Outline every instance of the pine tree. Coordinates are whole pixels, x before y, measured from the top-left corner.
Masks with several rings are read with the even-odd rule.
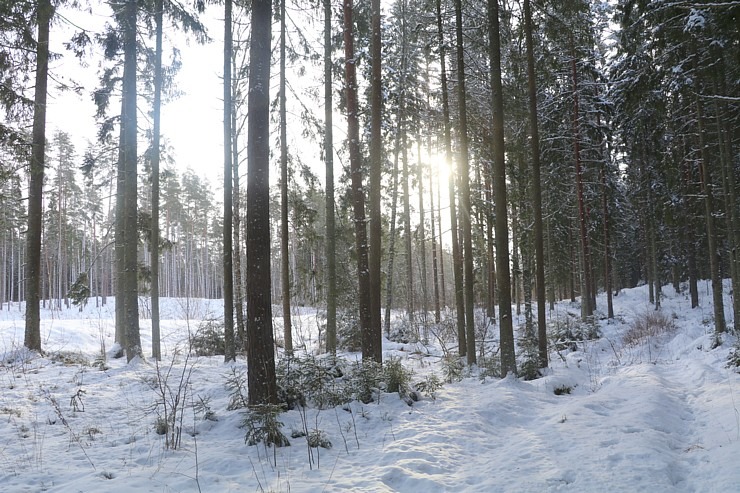
[[[334,172],[333,156],[334,152],[333,145],[332,65],[331,54],[331,0],[323,0],[324,16],[324,106],[325,113],[324,130],[324,153],[326,184],[326,259],[327,265],[326,272],[327,294],[326,351],[334,355],[336,351],[337,328],[336,324],[337,310],[336,238],[335,213]]]
[[[152,357],[157,360],[161,359],[159,292],[160,225],[159,221],[160,209],[159,205],[160,199],[160,159],[161,151],[160,147],[161,137],[161,98],[163,78],[162,67],[163,7],[163,0],[156,0],[154,13],[156,29],[155,38],[154,87],[153,116],[153,135],[151,163],[151,185],[152,191],[150,252],[151,256],[151,300],[152,322]]]
[[[362,157],[360,147],[358,104],[358,91],[356,73],[356,62],[354,48],[353,7],[353,0],[344,0],[343,9],[343,31],[345,58],[345,78],[346,104],[348,131],[347,135],[350,158],[350,165],[353,213],[353,218],[355,229],[355,243],[357,259],[358,293],[358,305],[361,336],[361,340],[370,340],[372,332],[371,321],[371,306],[370,283],[368,255],[368,243],[363,185]],[[363,346],[363,359],[370,359],[374,355],[369,351],[373,348]]]
[[[225,0],[224,5],[224,49],[223,72],[223,87],[224,107],[223,112],[224,169],[223,182],[224,186],[223,235],[223,265],[224,317],[224,342],[225,350],[224,357],[225,361],[236,361],[236,348],[234,332],[233,233],[232,152],[232,131],[231,127],[233,107],[231,98],[232,92],[231,68],[232,64],[232,0]]]
[[[507,200],[504,139],[503,93],[501,79],[501,58],[499,28],[499,11],[498,0],[488,0],[488,6],[491,70],[491,84],[493,96],[493,179],[496,221],[495,225],[496,235],[496,264],[499,301],[499,315],[501,350],[501,371],[503,376],[517,373],[515,355],[513,325],[511,310],[509,255]]]
[[[272,318],[271,287],[269,207],[269,104],[271,36],[271,0],[255,0],[252,4],[249,87],[248,100],[248,162],[247,217],[246,225],[247,233],[247,354],[249,397],[250,405],[276,403],[277,399]]]
[[[51,20],[54,13],[54,8],[49,0],[42,0],[38,5],[36,24],[38,29],[36,56],[36,75],[30,173],[26,266],[26,324],[24,344],[27,348],[37,351],[41,350],[39,305],[41,296],[40,287],[41,239],[42,227],[42,192],[44,176],[46,110],[49,52],[49,33]]]
[[[370,308],[371,312],[369,330],[363,333],[363,355],[377,362],[382,362],[381,297],[381,244],[382,236],[381,213],[381,173],[383,160],[381,127],[382,121],[382,99],[381,58],[382,54],[381,31],[381,17],[380,0],[371,0],[371,55],[372,59],[371,92],[371,117],[369,195],[369,256]]]

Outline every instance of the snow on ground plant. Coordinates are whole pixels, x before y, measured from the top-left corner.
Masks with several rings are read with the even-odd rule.
[[[291,446],[281,447],[245,444],[246,365],[243,359],[224,365],[222,356],[190,356],[190,342],[203,320],[217,319],[222,300],[161,300],[163,361],[139,360],[131,365],[113,357],[114,305],[89,302],[83,309],[42,310],[43,355],[23,349],[23,306],[0,312],[0,483],[4,492],[189,491],[395,491],[400,492],[457,491],[486,492],[553,491],[740,491],[740,473],[735,464],[740,451],[740,374],[732,364],[736,337],[728,333],[716,348],[711,326],[704,323],[712,314],[711,293],[701,291],[700,308],[692,311],[688,298],[666,286],[660,313],[669,318],[655,330],[637,331],[642,314],[653,314],[645,286],[621,291],[615,302],[616,319],[607,321],[599,311],[587,325],[580,322],[578,307],[566,301],[548,312],[552,363],[540,379],[496,378],[497,325],[487,329],[485,353],[477,368],[466,368],[457,357],[455,317],[446,312],[440,325],[429,325],[429,344],[383,341],[385,366],[365,365],[357,352],[340,352],[334,360],[321,354],[318,310],[303,308],[294,314],[303,336],[293,359],[278,357],[283,400],[293,402],[272,415]],[[157,417],[164,417],[166,409],[178,408],[177,419],[167,418],[168,434],[179,427],[177,447],[168,447],[167,437],[156,433]],[[141,320],[143,353],[150,354],[149,320]],[[396,385],[422,398],[410,405],[397,394]],[[268,428],[260,420],[253,425],[254,432]]]

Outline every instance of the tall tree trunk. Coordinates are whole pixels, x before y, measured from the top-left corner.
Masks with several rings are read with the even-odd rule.
[[[332,92],[331,29],[332,10],[331,0],[323,0],[324,12],[324,105],[325,115],[324,150],[326,185],[326,269],[327,295],[326,350],[331,354],[336,354],[336,315],[337,309],[336,258],[335,200],[333,158],[333,115]]]
[[[236,360],[236,351],[234,333],[234,299],[233,276],[233,233],[232,154],[232,131],[231,127],[233,107],[231,98],[232,92],[232,84],[231,71],[233,44],[232,33],[232,0],[225,0],[224,32],[223,87],[224,106],[223,111],[224,172],[223,179],[224,193],[223,220],[223,259],[224,263],[223,272],[224,320],[224,343],[225,349],[224,358],[226,362]]]
[[[575,54],[575,48],[573,45],[572,49],[571,64],[573,107],[573,126],[574,153],[576,180],[581,246],[583,258],[583,289],[581,295],[581,300],[584,308],[583,311],[584,318],[591,316],[594,310],[592,303],[591,285],[592,287],[591,277],[592,273],[591,268],[590,254],[587,221],[584,198],[583,175],[582,164],[580,152],[580,123],[577,68]]]
[[[425,216],[424,199],[423,172],[423,168],[421,160],[421,146],[422,136],[419,135],[417,141],[417,175],[419,208],[419,227],[420,249],[421,275],[422,300],[421,305],[421,310],[422,322],[424,326],[424,340],[428,340],[428,328],[427,324],[428,302],[427,269],[426,242]]]
[[[241,133],[241,126],[237,126],[237,112],[235,107],[231,114],[232,152],[233,204],[233,269],[236,331],[235,336],[235,353],[237,348],[241,351],[246,350],[246,343],[244,309],[244,287],[242,271],[241,209],[240,162],[240,155],[238,143],[238,137]],[[232,83],[232,106],[237,102],[237,85]],[[232,73],[236,73],[236,61],[232,60]]]
[[[124,216],[125,208],[125,153],[124,147],[126,128],[121,124],[119,135],[119,147],[116,174],[115,229],[114,233],[115,243],[115,273],[114,277],[115,303],[115,336],[114,340],[120,347],[120,351],[117,352],[116,357],[122,357],[125,350],[126,340],[124,294],[125,280],[124,273],[125,267],[124,260],[125,242]],[[51,278],[48,292],[52,293]]]
[[[525,337],[533,341],[535,337],[533,312],[532,305],[532,262],[533,258],[532,251],[533,240],[532,236],[532,232],[528,224],[530,224],[529,210],[526,203],[527,171],[527,165],[524,154],[520,154],[517,158],[518,162],[519,175],[518,184],[518,195],[520,220],[517,226],[519,237],[519,250],[521,265],[521,295],[524,306],[525,323],[524,330]],[[539,361],[539,352],[537,356]]]
[[[463,286],[463,263],[459,245],[456,201],[455,172],[449,174],[448,189],[450,212],[452,252],[453,256],[454,289],[455,295],[456,314],[458,330],[458,353],[461,357],[466,355],[467,346],[465,324],[465,306]],[[444,137],[445,155],[448,163],[452,163],[452,153],[448,86],[446,70],[446,43],[444,37],[441,8],[441,0],[436,0],[437,33],[440,55],[440,71],[442,90]]]
[[[404,124],[402,116],[404,104],[403,92],[402,91],[399,100],[399,110],[398,121],[400,122],[396,130],[394,150],[394,157],[392,173],[391,194],[391,210],[388,254],[387,267],[388,276],[386,284],[386,299],[384,319],[384,328],[386,335],[390,335],[391,309],[393,302],[393,298],[395,250],[395,246],[397,235],[396,223],[397,219],[398,171],[398,164],[400,149],[401,132]]]
[[[43,189],[46,134],[46,110],[49,54],[49,37],[50,25],[54,10],[50,0],[40,0],[37,10],[37,22],[38,30],[32,137],[32,145],[30,167],[30,178],[28,202],[28,228],[26,236],[26,303],[24,344],[29,350],[41,351],[40,323],[41,275],[41,246],[43,203],[42,197]]]
[[[402,137],[402,173],[403,207],[404,241],[406,261],[406,306],[409,323],[413,326],[414,320],[413,260],[411,234],[410,209],[409,173],[408,160],[408,141],[406,128],[404,126]]]
[[[247,355],[249,398],[249,405],[276,403],[277,397],[272,316],[272,286],[270,256],[269,169],[270,142],[269,137],[269,103],[271,36],[271,0],[253,0],[252,5],[249,88],[248,93],[248,148],[247,227],[247,341]]]
[[[137,210],[137,89],[136,85],[137,75],[136,71],[137,43],[136,39],[137,31],[136,26],[138,6],[136,0],[129,0],[124,7],[123,20],[123,38],[124,60],[121,124],[125,131],[121,131],[125,139],[122,143],[125,181],[124,188],[124,236],[123,240],[124,294],[125,351],[128,362],[142,354],[139,329],[138,299],[137,222],[138,217]]]
[[[716,343],[719,343],[719,335],[726,330],[724,310],[722,280],[720,274],[720,258],[718,248],[718,237],[715,224],[714,211],[715,211],[712,180],[707,153],[703,109],[702,103],[697,96],[696,107],[702,176],[702,191],[704,196],[705,210],[705,218],[707,231],[708,251],[710,265],[712,290],[714,309]]]
[[[441,190],[442,186],[441,179],[438,179],[436,188],[438,209],[437,210],[437,221],[439,233],[439,269],[440,279],[441,303],[444,308],[448,307],[447,302],[446,287],[444,265],[445,255],[443,243],[441,204]]]
[[[434,301],[435,323],[439,324],[441,319],[440,298],[439,273],[437,245],[437,236],[435,222],[436,211],[435,210],[433,179],[433,174],[431,158],[431,134],[428,142],[429,171],[429,180],[430,216],[432,259]]]
[[[286,0],[280,0],[280,118],[280,156],[281,178],[280,186],[281,196],[281,279],[284,343],[285,352],[289,355],[293,354],[291,312],[290,266],[289,261],[288,188],[288,158],[286,110],[286,27],[285,6]]]
[[[381,185],[382,155],[382,141],[381,124],[382,120],[381,39],[381,13],[380,0],[371,0],[371,125],[370,148],[369,197],[369,248],[370,316],[370,328],[367,332],[363,347],[363,357],[367,346],[367,357],[379,362],[382,360],[381,301],[381,242],[382,238],[381,215]]]
[[[537,87],[534,58],[534,52],[532,30],[531,0],[524,0],[525,30],[527,58],[528,88],[532,175],[531,179],[530,194],[533,210],[535,258],[535,284],[538,312],[537,317],[538,329],[537,333],[539,358],[541,367],[546,367],[548,363],[547,334],[546,327],[546,310],[544,256],[544,231],[542,215],[542,203],[541,170],[539,144],[539,133],[537,113]]]
[[[520,245],[519,208],[517,202],[512,202],[511,209],[511,234],[512,232],[511,244],[512,248],[511,255],[512,272],[513,276],[511,289],[514,302],[516,306],[516,314],[519,318],[521,314],[521,294],[520,290],[521,276],[520,253]]]
[[[550,222],[548,219],[546,228],[547,230],[547,266],[548,264],[550,282],[548,286],[548,294],[549,310],[554,312],[555,306],[555,275],[553,274],[552,267],[553,264],[552,259],[552,244],[550,228]]]
[[[474,289],[472,245],[471,204],[469,166],[468,148],[466,90],[462,16],[462,0],[455,0],[456,34],[456,59],[457,63],[459,123],[458,134],[459,143],[458,158],[459,182],[461,187],[460,194],[460,203],[462,223],[464,276],[466,347],[467,364],[471,365],[476,364],[474,306]]]
[[[659,311],[661,304],[661,294],[662,296],[660,273],[658,267],[658,262],[657,258],[658,252],[657,247],[656,228],[657,228],[655,219],[651,215],[648,219],[649,228],[648,235],[649,268],[652,274],[651,274],[654,296],[655,309]],[[648,200],[653,203],[652,197]],[[649,191],[648,195],[652,195]]]
[[[614,317],[611,268],[612,269],[611,261],[610,236],[610,214],[608,204],[608,191],[606,181],[606,173],[605,169],[607,164],[605,163],[601,170],[602,198],[602,204],[604,239],[604,282],[607,300],[608,319],[613,319]]]
[[[159,257],[160,225],[159,221],[160,207],[160,142],[162,75],[162,48],[163,26],[163,0],[157,0],[155,6],[155,22],[156,26],[154,80],[153,125],[153,134],[151,166],[151,212],[151,239],[150,243],[151,265],[151,304],[152,326],[152,357],[157,360],[161,360],[160,333],[159,278]]]
[[[353,16],[353,0],[344,0],[344,40],[346,84],[346,99],[348,130],[348,142],[350,158],[350,166],[357,260],[358,268],[359,298],[358,302],[363,359],[374,359],[379,362],[371,341],[373,334],[371,323],[370,288],[367,231],[365,212],[365,199],[363,187],[362,159],[360,147],[358,104],[358,90],[356,76],[356,63],[354,51]]]
[[[497,283],[499,287],[499,305],[501,361],[502,378],[509,374],[517,374],[516,365],[510,291],[509,248],[507,211],[504,134],[503,96],[501,74],[501,61],[498,0],[489,0],[488,4],[491,71],[491,83],[493,98],[493,179],[496,221],[496,251]]]
[[[486,307],[487,311],[487,315],[491,322],[494,323],[496,316],[495,304],[496,300],[496,274],[494,250],[494,244],[495,240],[494,233],[494,228],[495,216],[493,212],[493,207],[487,207],[486,228],[486,254],[488,267],[487,272],[487,290],[488,294]],[[489,168],[485,173],[485,199],[488,204],[493,204],[493,195],[492,174]]]
[[[57,193],[57,233],[56,278],[56,309],[62,311],[62,299],[63,295],[62,291],[64,259],[63,254],[64,224],[64,219],[66,216],[64,209],[64,202],[65,186],[62,175],[63,163],[62,150],[60,150],[57,173],[58,188]]]
[[[733,314],[733,326],[736,333],[740,330],[740,219],[738,215],[736,192],[737,182],[732,160],[733,148],[731,134],[726,128],[726,123],[721,119],[720,104],[715,100],[714,105],[720,154],[720,160],[722,168],[722,177],[726,206],[727,228],[728,232],[727,239],[728,245],[732,288]],[[726,108],[724,101],[721,107]],[[720,89],[716,88],[718,93]]]

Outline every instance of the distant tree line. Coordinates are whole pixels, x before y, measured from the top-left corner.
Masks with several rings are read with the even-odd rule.
[[[38,305],[57,308],[70,304],[70,287],[82,279],[97,304],[117,296],[117,338],[130,359],[140,354],[138,294],[150,292],[156,329],[159,296],[223,298],[228,359],[245,350],[260,380],[274,381],[272,301],[282,305],[284,351],[292,352],[291,305],[313,305],[327,310],[323,349],[335,353],[344,324],[357,325],[363,357],[382,361],[381,334],[390,332],[390,309],[402,309],[409,324],[421,330],[450,318],[456,326],[458,354],[476,364],[478,311],[499,328],[502,374],[517,373],[526,341],[538,367],[548,366],[546,310],[560,299],[580,300],[582,318],[613,316],[612,299],[624,287],[647,283],[650,302],[659,310],[664,285],[687,294],[695,307],[702,278],[711,284],[715,334],[739,328],[740,300],[724,307],[722,279],[730,279],[732,293],[740,292],[740,207],[738,203],[740,120],[740,5],[732,1],[600,1],[394,0],[382,12],[380,2],[226,1],[224,5],[126,0],[91,7],[111,14],[104,33],[76,32],[67,44],[78,56],[102,58],[99,87],[92,92],[99,109],[100,140],[79,154],[64,131],[47,137],[43,123],[49,57],[72,55],[48,53],[48,39],[60,21],[55,12],[76,2],[0,2],[0,72],[8,83],[0,86],[4,117],[0,126],[1,185],[0,206],[0,308],[28,300],[26,345],[38,351]],[[159,106],[172,97],[179,57],[162,61],[163,21],[204,42],[209,41],[198,16],[219,8],[224,15],[224,200],[217,201],[211,185],[189,171],[177,171],[158,123]],[[324,75],[307,93],[293,90],[286,71]],[[323,177],[294,143],[316,146],[326,167]],[[255,391],[255,402],[275,401],[273,384]],[[524,315],[518,346],[515,342],[514,313]],[[278,185],[270,187],[270,169],[279,170]],[[595,304],[598,292],[606,292],[605,307]],[[169,49],[187,49],[168,38]]]

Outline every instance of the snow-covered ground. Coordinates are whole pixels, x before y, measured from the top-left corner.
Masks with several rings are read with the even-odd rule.
[[[605,492],[662,491],[740,492],[740,374],[725,365],[735,337],[725,336],[722,346],[712,349],[711,295],[702,283],[701,308],[691,310],[688,298],[665,286],[662,309],[665,332],[636,339],[629,328],[652,313],[645,287],[627,290],[615,298],[615,321],[599,320],[602,338],[578,343],[576,350],[552,351],[549,374],[537,380],[481,378],[478,368],[409,407],[397,394],[384,393],[377,402],[321,410],[289,411],[280,415],[286,434],[305,427],[321,429],[334,447],[309,449],[304,438],[291,438],[292,446],[276,449],[245,445],[241,410],[228,411],[229,394],[224,384],[233,370],[245,370],[245,360],[226,366],[221,356],[185,358],[187,334],[197,329],[201,320],[219,315],[219,301],[163,299],[162,342],[165,355],[158,370],[152,359],[127,365],[124,359],[110,359],[113,343],[112,304],[96,309],[93,299],[85,310],[42,311],[43,357],[23,351],[24,315],[16,304],[0,311],[0,487],[3,492],[249,492],[387,491],[410,492],[464,491],[497,492]],[[385,357],[399,356],[418,382],[432,373],[443,377],[441,346],[384,342]],[[163,415],[161,382],[166,381],[168,402],[181,392],[183,431],[178,449],[167,449],[164,436],[155,433],[157,417]],[[316,312],[304,309],[294,320],[297,342],[311,349],[316,341]],[[549,315],[551,322],[573,320],[578,308],[562,302]],[[150,354],[150,321],[142,320],[142,344]],[[199,402],[205,402],[215,416],[208,421]],[[180,384],[184,368],[188,377]]]

